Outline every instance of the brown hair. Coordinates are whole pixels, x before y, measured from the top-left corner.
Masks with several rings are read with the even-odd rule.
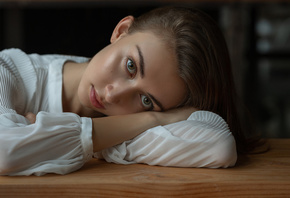
[[[228,124],[235,138],[238,152],[245,152],[250,148],[244,145],[246,141],[241,129],[237,111],[237,96],[234,83],[229,55],[226,43],[223,34],[213,19],[206,14],[200,11],[195,9],[176,7],[165,7],[156,9],[145,14],[135,19],[129,30],[129,34],[139,31],[151,31],[159,36],[163,39],[170,49],[174,50],[178,60],[180,77],[186,82],[188,90],[188,96],[181,106],[192,106],[202,110],[206,110],[214,112],[218,114],[224,118]]]

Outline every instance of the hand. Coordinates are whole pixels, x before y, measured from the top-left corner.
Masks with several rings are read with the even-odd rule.
[[[29,112],[25,115],[25,119],[26,117],[32,125],[33,124],[36,122],[36,115],[34,113]]]
[[[180,108],[169,110],[170,111],[161,112],[157,112],[157,119],[160,125],[165,125],[185,120],[194,112],[198,110],[198,109],[191,107],[182,107],[184,108]]]

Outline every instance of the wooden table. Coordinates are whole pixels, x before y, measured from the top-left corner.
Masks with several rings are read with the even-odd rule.
[[[185,197],[246,197],[290,197],[290,139],[270,139],[271,150],[263,154],[245,156],[236,167],[227,169],[186,168],[179,168],[152,166],[139,164],[135,165],[122,165],[110,164],[100,160],[93,159],[79,171],[64,176],[51,174],[40,177],[35,176],[13,177],[0,176],[0,197],[61,197],[176,197],[180,198]]]

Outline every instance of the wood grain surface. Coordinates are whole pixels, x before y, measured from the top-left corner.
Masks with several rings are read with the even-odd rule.
[[[269,142],[272,148],[267,153],[245,156],[240,159],[236,167],[227,169],[187,168],[180,168],[153,166],[140,164],[132,165],[119,165],[107,163],[101,160],[93,159],[80,170],[64,176],[60,175],[50,174],[41,177],[33,176],[12,177],[4,176],[0,176],[0,197],[88,197],[174,197],[182,198],[187,197],[267,197],[290,197],[290,139],[271,139]]]

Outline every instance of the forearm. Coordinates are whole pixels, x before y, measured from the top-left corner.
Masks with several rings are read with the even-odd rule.
[[[92,119],[93,123],[93,132],[92,130],[93,146],[94,152],[96,152],[123,142],[127,140],[131,139],[150,128],[160,125],[164,125],[176,122],[187,119],[190,114],[197,110],[193,108],[184,108],[182,109],[176,109],[164,112],[144,112],[133,114],[124,115],[116,116],[112,116]]]
[[[142,113],[123,115],[117,116],[113,116],[98,118],[92,118],[93,124],[93,129],[92,133],[93,145],[94,153],[108,147],[121,143],[124,141],[131,139],[148,129],[156,126],[160,124],[154,112],[142,112]]]
[[[153,165],[184,167],[197,167],[220,168],[224,168],[232,166],[235,164],[237,157],[235,142],[234,138],[230,131],[226,122],[218,115],[208,111],[200,111],[191,115],[188,121],[180,122],[152,129],[141,135],[133,139],[125,145],[117,145],[116,147],[108,149],[98,154],[99,157],[103,158],[107,161],[124,164],[137,163],[141,163]]]

